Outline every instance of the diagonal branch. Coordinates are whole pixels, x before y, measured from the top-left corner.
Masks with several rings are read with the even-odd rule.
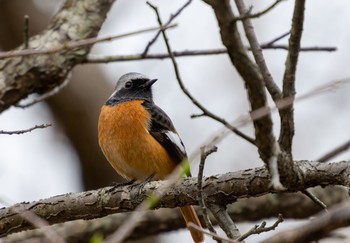
[[[227,121],[211,112],[204,107],[201,103],[195,99],[187,89],[184,84],[181,77],[179,69],[168,40],[165,30],[162,30],[162,33],[164,41],[166,45],[167,50],[172,62],[177,80],[180,86],[180,87],[185,94],[192,102],[194,104],[203,112],[203,114],[221,123],[230,130],[247,141],[255,145],[255,141],[247,135],[243,133],[233,126],[228,123]],[[159,15],[157,12],[157,17],[159,25],[161,26],[163,25]],[[154,7],[148,3],[152,8]]]
[[[173,20],[178,16],[182,13],[181,12],[191,4],[192,0],[188,0],[185,4],[176,11],[176,13],[172,14],[168,20],[165,25],[170,25]],[[147,55],[149,50],[151,46],[155,43],[162,31],[160,29],[147,45],[145,48],[145,49],[141,55],[143,57]]]
[[[322,157],[317,160],[320,162],[326,162],[338,155],[350,149],[350,140],[346,142],[335,148],[326,154],[322,156]]]
[[[265,9],[259,12],[252,14],[249,13],[252,11],[248,11],[245,13],[241,14],[241,16],[235,18],[235,20],[244,20],[248,18],[250,19],[254,18],[258,18],[266,14],[276,7],[276,6],[284,0],[277,0]]]
[[[256,62],[259,68],[261,73],[264,80],[265,85],[272,97],[275,102],[281,98],[281,91],[277,85],[274,81],[270,72],[268,68],[260,46],[255,33],[254,28],[250,19],[248,18],[242,20],[243,26],[253,54]],[[245,4],[243,0],[235,0],[238,10],[241,15],[245,14],[247,11]]]

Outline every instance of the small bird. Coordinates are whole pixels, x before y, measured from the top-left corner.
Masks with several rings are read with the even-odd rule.
[[[105,156],[114,169],[122,176],[129,180],[143,181],[153,175],[153,179],[163,179],[173,171],[177,165],[187,158],[185,147],[168,115],[160,108],[154,104],[151,87],[158,79],[151,79],[144,75],[139,73],[132,72],[121,76],[116,85],[115,90],[103,106],[99,117],[98,130],[99,144]],[[183,206],[181,210],[187,225],[191,222],[201,227],[197,214],[192,206]],[[205,239],[203,233],[192,229],[189,229],[194,242],[201,242]]]

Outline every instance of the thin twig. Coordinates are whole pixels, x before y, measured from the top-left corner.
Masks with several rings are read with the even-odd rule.
[[[306,189],[302,191],[302,193],[311,199],[314,203],[318,205],[327,212],[328,212],[327,205],[324,203],[312,193],[308,190]]]
[[[175,24],[171,25],[167,25],[156,27],[148,28],[127,33],[119,35],[105,37],[99,38],[90,38],[77,41],[73,41],[65,43],[58,47],[54,48],[39,50],[27,49],[21,50],[17,50],[6,52],[0,52],[0,59],[3,59],[11,57],[25,56],[45,54],[49,54],[56,53],[62,51],[69,50],[86,46],[89,46],[94,44],[103,42],[110,41],[117,39],[128,37],[130,36],[162,29],[167,29],[172,28],[178,26]]]
[[[204,200],[203,195],[203,189],[202,184],[204,167],[206,159],[210,154],[216,152],[218,147],[214,146],[208,150],[207,151],[205,146],[204,146],[200,148],[201,154],[201,155],[198,174],[197,181],[197,186],[199,193],[199,195],[198,202],[202,210],[203,218],[206,225],[210,232],[214,234],[214,235],[218,235],[212,224],[207,211]],[[213,239],[220,243],[221,242],[223,242],[218,238],[213,237]]]
[[[18,135],[30,132],[36,129],[41,129],[46,128],[51,126],[53,124],[42,124],[40,125],[35,125],[35,126],[28,129],[21,130],[9,131],[0,130],[0,134],[13,135],[15,134]]]
[[[280,2],[285,1],[283,0],[277,0],[269,6],[264,10],[261,11],[254,14],[252,14],[250,13],[252,8],[251,6],[248,11],[244,14],[240,16],[234,18],[234,20],[238,21],[239,20],[244,20],[248,18],[250,19],[254,18],[258,18],[266,14],[277,6]]]
[[[188,226],[191,228],[195,229],[205,234],[213,237],[213,239],[220,239],[218,240],[232,243],[238,243],[238,241],[224,237],[220,236],[213,232],[209,232],[204,230],[193,223],[191,222],[189,222]]]
[[[273,39],[268,42],[264,43],[260,45],[261,48],[273,46],[273,44],[274,44],[278,41],[284,38],[290,34],[290,31],[287,32],[282,34],[283,35],[277,36],[277,37]]]
[[[350,149],[350,140],[335,148],[321,157],[317,160],[316,161],[322,162],[326,162],[338,155]]]
[[[222,118],[219,117],[208,110],[195,99],[187,89],[184,84],[180,75],[179,69],[168,40],[166,33],[164,29],[162,29],[162,33],[164,41],[166,45],[167,50],[172,62],[177,80],[180,86],[180,87],[184,93],[192,102],[195,105],[200,109],[202,110],[205,115],[223,124],[224,125],[233,132],[247,141],[253,144],[255,144],[255,140],[237,129],[229,124],[229,123]],[[162,21],[160,18],[159,14],[157,14],[157,18],[160,26],[163,26]]]
[[[192,1],[193,0],[189,0],[177,11],[173,14],[171,14],[170,18],[168,20],[165,25],[169,25],[177,16],[179,16],[182,11],[188,6],[189,6]],[[161,30],[159,30],[153,38],[149,41],[142,54],[140,55],[143,56],[143,57],[147,55],[150,48],[155,42],[158,38],[161,33]],[[150,2],[147,1],[146,3],[149,5],[150,5]]]
[[[81,62],[83,63],[105,63],[116,62],[133,61],[155,59],[163,59],[170,58],[170,55],[167,53],[158,53],[156,54],[149,54],[145,55],[141,54],[121,55],[109,55],[105,56],[89,55],[86,59]],[[206,50],[196,50],[174,51],[173,53],[174,57],[182,57],[195,56],[212,55],[227,54],[227,49],[210,49]],[[315,51],[335,52],[338,49],[335,47],[319,47],[303,47],[299,50],[304,52]],[[261,48],[266,50],[273,49],[277,49],[288,50],[288,45],[272,45],[268,42],[264,44],[261,44]],[[247,47],[247,49],[251,49]]]
[[[24,48],[27,49],[28,49],[29,45],[29,17],[28,15],[24,15],[24,27],[23,32],[24,44]]]
[[[279,214],[277,219],[274,224],[268,227],[266,227],[266,222],[264,221],[259,225],[255,225],[254,227],[244,234],[237,240],[242,241],[250,236],[254,234],[259,234],[265,232],[271,231],[276,229],[280,223],[282,223],[284,220],[281,214]]]

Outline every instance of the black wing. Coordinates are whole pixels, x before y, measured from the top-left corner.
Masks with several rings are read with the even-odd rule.
[[[150,129],[149,133],[163,146],[170,155],[177,163],[181,163],[187,157],[184,145],[182,141],[177,133],[175,128],[167,114],[160,108],[153,103],[154,102],[146,101],[143,104],[150,113],[151,115],[152,121],[150,125]]]

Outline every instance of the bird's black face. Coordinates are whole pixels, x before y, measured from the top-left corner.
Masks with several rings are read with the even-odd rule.
[[[152,92],[151,87],[158,79],[151,79],[144,75],[137,73],[127,73],[120,78],[117,83],[115,90],[108,100],[107,99],[106,105],[115,105],[119,103],[131,100],[147,100],[152,101]]]

